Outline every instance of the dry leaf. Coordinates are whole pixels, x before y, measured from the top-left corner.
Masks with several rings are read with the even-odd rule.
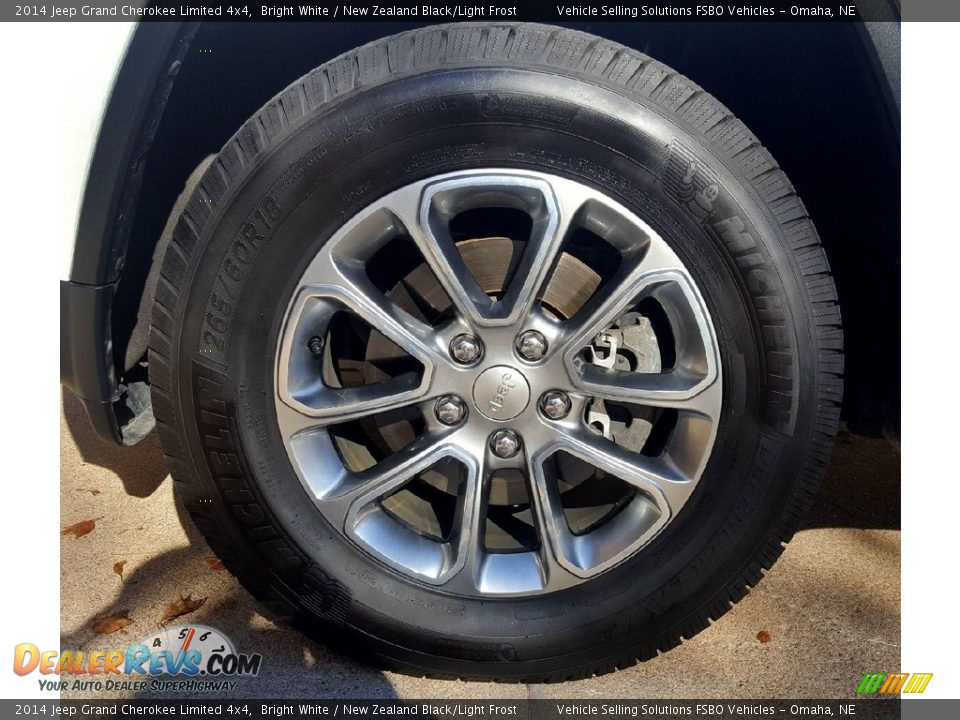
[[[61,530],[61,535],[73,534],[75,538],[80,538],[88,534],[93,531],[96,525],[96,520],[92,519],[88,519],[74,524],[70,526],[66,527]]]
[[[222,561],[215,557],[208,557],[206,560],[208,565],[210,569],[215,571],[219,571],[224,569],[224,565]]]
[[[765,644],[771,641],[771,636],[767,630],[761,630],[756,637],[761,644]]]
[[[93,621],[90,626],[93,631],[98,634],[110,634],[118,631],[134,622],[133,620],[129,618],[127,610],[122,610],[110,615],[99,618]]]
[[[75,490],[78,492],[88,492],[94,496],[98,496],[102,492],[98,489],[78,488]]]
[[[120,575],[121,582],[123,579],[123,570],[125,565],[127,561],[125,560],[114,563],[113,568],[114,573]]]
[[[206,602],[207,598],[202,598],[194,599],[190,593],[169,604],[162,616],[160,623],[165,624],[177,618],[195,611],[201,607]]]

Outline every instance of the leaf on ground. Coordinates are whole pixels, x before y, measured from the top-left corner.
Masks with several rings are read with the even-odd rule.
[[[128,617],[129,610],[121,610],[109,615],[96,619],[91,622],[90,626],[93,631],[98,634],[111,634],[120,630],[135,622]]]
[[[219,571],[224,569],[224,565],[222,561],[218,558],[214,557],[207,557],[206,561],[210,569],[215,571]]]
[[[88,492],[94,496],[98,496],[102,492],[98,489],[86,488],[77,488],[76,491],[79,492]]]
[[[177,618],[195,611],[201,607],[206,602],[207,598],[200,598],[194,599],[191,593],[185,596],[181,595],[177,600],[169,604],[164,612],[160,622],[165,624]]]
[[[123,571],[124,567],[127,562],[126,560],[122,560],[114,563],[113,568],[114,573],[120,576],[121,582],[123,579]]]
[[[765,644],[771,641],[771,636],[769,632],[765,630],[761,630],[757,635],[756,638],[761,644]]]
[[[96,526],[96,519],[88,519],[74,524],[64,528],[61,531],[61,535],[73,534],[75,538],[80,538],[92,532]]]

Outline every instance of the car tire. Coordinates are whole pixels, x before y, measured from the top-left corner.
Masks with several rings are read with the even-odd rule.
[[[653,657],[706,628],[757,584],[803,521],[823,476],[838,422],[842,387],[842,335],[836,291],[816,230],[789,180],[756,138],[719,102],[682,75],[630,48],[582,32],[533,24],[474,23],[425,27],[364,45],[315,69],[271,100],[226,143],[193,193],[162,260],[152,313],[149,370],[157,427],[178,494],[217,556],[271,613],[330,645],[381,666],[422,675],[549,682],[601,674]],[[625,506],[646,502],[656,519],[647,535],[626,540],[621,553],[579,558],[602,550],[581,540],[594,530],[560,530],[573,549],[552,551],[554,539],[533,539],[530,552],[542,578],[509,588],[523,573],[505,571],[473,593],[442,582],[449,567],[424,571],[434,547],[405,565],[366,532],[344,533],[317,502],[341,468],[319,467],[315,498],[302,457],[279,419],[287,374],[311,366],[303,346],[325,358],[334,337],[301,335],[290,314],[318,259],[368,209],[406,188],[489,177],[501,201],[574,186],[593,199],[578,252],[593,261],[597,235],[615,248],[590,277],[601,293],[642,237],[656,238],[685,278],[663,302],[676,336],[657,351],[659,372],[672,365],[672,382],[710,386],[715,409],[660,409],[648,415],[651,437],[663,421],[667,438],[699,443],[696,450],[636,456],[690,482],[679,508],[627,482]],[[593,345],[568,361],[571,377],[617,378],[633,388],[632,363]],[[632,455],[587,423],[595,398],[562,420],[588,443],[603,443],[614,461],[589,478],[629,475]],[[537,367],[515,360],[530,394],[514,429],[551,427],[537,401]],[[547,527],[539,503],[559,502],[527,477],[525,489],[534,531]],[[469,407],[463,424],[492,422],[474,390],[457,391]],[[300,380],[290,395],[308,404],[329,391]],[[657,407],[688,400],[672,386],[649,393]],[[583,352],[599,364],[611,358],[628,369],[583,369]],[[395,265],[413,261],[402,253],[380,262],[378,273],[401,272]],[[520,351],[493,339],[483,349],[492,358]],[[520,261],[524,281],[544,277],[538,265]],[[566,476],[558,472],[540,483],[562,489]],[[468,211],[477,192],[452,195]],[[533,190],[501,190],[518,178]],[[362,513],[384,513],[382,497]],[[504,313],[489,337],[503,337]],[[606,434],[613,410],[595,424]],[[430,416],[424,433],[444,431]],[[371,321],[364,332],[391,332]],[[684,322],[698,328],[688,342]],[[612,406],[617,393],[603,390]]]

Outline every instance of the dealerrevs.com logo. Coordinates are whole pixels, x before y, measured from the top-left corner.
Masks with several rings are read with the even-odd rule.
[[[165,691],[231,691],[237,686],[237,678],[258,675],[262,662],[262,655],[238,653],[232,641],[219,630],[203,625],[167,627],[124,649],[85,652],[80,650],[42,651],[32,643],[21,643],[15,647],[13,668],[15,673],[22,676],[37,672],[42,676],[57,675],[59,680],[39,678],[41,690],[136,691],[147,689]]]

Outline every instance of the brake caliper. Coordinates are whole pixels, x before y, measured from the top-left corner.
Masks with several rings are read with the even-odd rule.
[[[593,342],[586,350],[586,360],[599,367],[626,372],[657,373],[661,372],[661,360],[658,342],[649,319],[637,312],[630,312],[620,318],[608,328],[598,333]],[[644,418],[636,416],[630,407],[613,403],[597,398],[589,403],[586,413],[586,422],[609,440],[633,452],[640,452],[650,433],[652,424]]]

